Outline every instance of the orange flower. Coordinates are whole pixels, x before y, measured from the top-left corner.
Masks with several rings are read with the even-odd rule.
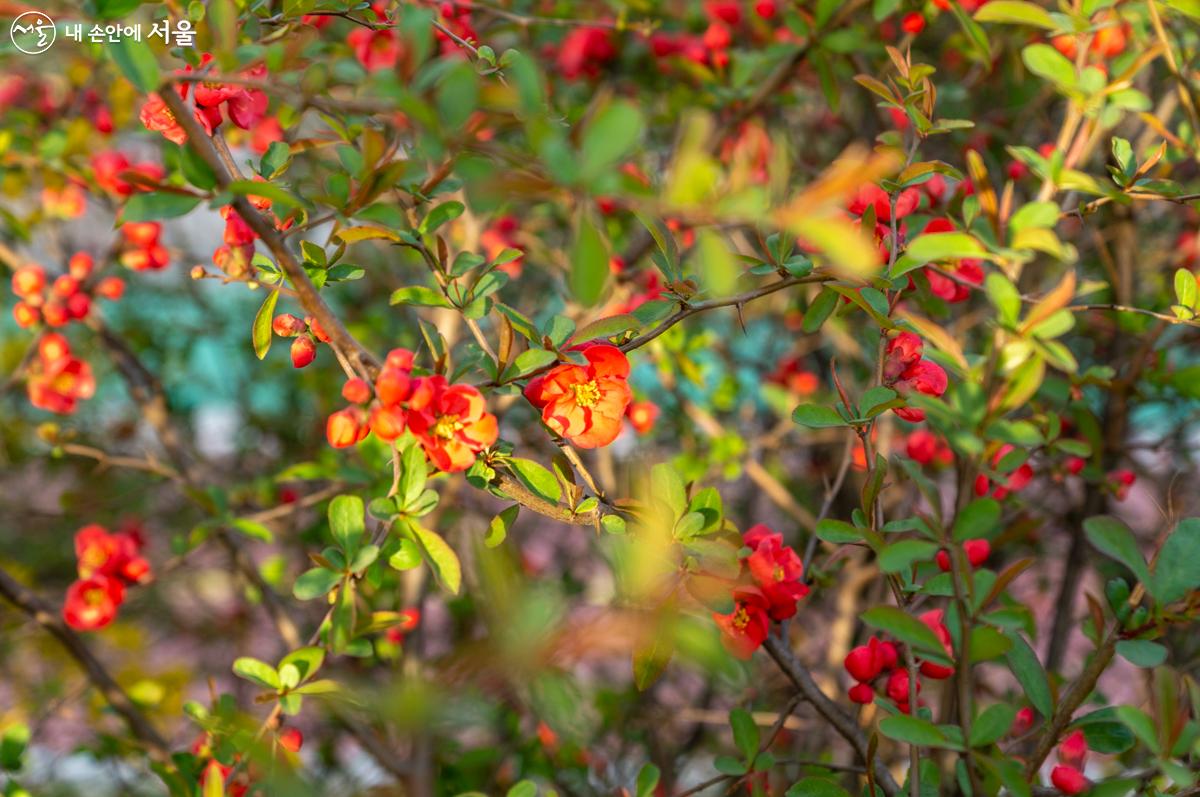
[[[631,424],[637,433],[643,435],[651,432],[660,413],[659,407],[651,401],[632,402],[628,407],[627,414]]]
[[[158,94],[151,93],[142,108],[139,115],[140,120],[148,130],[162,133],[169,140],[176,144],[182,145],[187,139],[186,133],[170,109]]]
[[[449,385],[442,375],[415,379],[409,405],[408,426],[421,442],[428,457],[440,471],[451,472],[465,470],[473,464],[479,451],[495,442],[498,436],[498,427],[496,417],[486,411],[485,399],[477,389],[468,385]]]
[[[552,430],[581,448],[594,448],[610,444],[620,432],[622,418],[632,399],[632,392],[628,384],[629,362],[621,350],[609,344],[586,344],[580,350],[589,363],[585,366],[567,363],[555,367],[543,376],[531,380],[523,392],[528,401],[542,412],[542,420]]]
[[[39,341],[38,356],[30,365],[27,392],[30,403],[37,408],[61,414],[68,414],[74,411],[78,400],[91,398],[95,390],[95,381],[89,364],[72,356],[69,345],[63,336],[50,332]]]

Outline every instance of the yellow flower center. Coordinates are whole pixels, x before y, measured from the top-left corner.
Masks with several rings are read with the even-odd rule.
[[[438,417],[437,421],[433,428],[434,435],[440,438],[447,439],[453,437],[456,433],[464,428],[457,415],[444,415]]]
[[[106,594],[104,590],[100,589],[92,589],[85,591],[83,597],[84,603],[89,606],[97,606],[103,604],[106,598]]]
[[[578,406],[586,408],[593,406],[599,401],[601,395],[600,390],[595,380],[591,380],[584,383],[577,383],[571,386],[575,396],[575,402]]]
[[[736,610],[733,617],[732,624],[734,627],[740,630],[744,629],[749,624],[749,617],[748,613],[743,606],[739,605]]]
[[[773,576],[775,581],[779,582],[783,581],[785,576],[785,572],[782,566],[777,565],[773,572]]]

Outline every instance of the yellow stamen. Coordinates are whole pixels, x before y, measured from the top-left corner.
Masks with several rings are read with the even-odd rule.
[[[571,386],[575,396],[575,402],[578,406],[586,408],[593,406],[599,401],[601,394],[595,379],[584,383],[577,383]]]

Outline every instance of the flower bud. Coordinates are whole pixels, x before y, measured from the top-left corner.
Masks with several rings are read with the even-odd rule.
[[[359,404],[364,403],[370,400],[371,394],[370,388],[364,380],[358,378],[354,378],[347,381],[344,385],[342,391],[342,395],[348,402]]]
[[[70,276],[76,280],[81,281],[86,279],[91,273],[94,266],[94,262],[92,256],[85,252],[77,252],[69,259],[68,268]]]
[[[394,440],[404,433],[407,423],[407,416],[404,410],[397,407],[388,407],[377,405],[372,409],[370,420],[370,428],[382,441],[389,442]]]
[[[275,335],[282,337],[294,337],[302,333],[306,330],[306,326],[303,320],[296,316],[291,314],[283,313],[274,317],[272,324],[272,329]]]
[[[120,277],[106,277],[99,282],[96,287],[96,294],[110,301],[117,301],[122,298],[125,290],[125,283]]]
[[[866,683],[871,681],[881,673],[882,663],[877,652],[868,645],[862,645],[851,650],[847,655],[844,661],[844,666],[847,672],[857,681]]]
[[[336,448],[344,448],[354,445],[360,439],[360,412],[356,412],[356,408],[349,407],[332,413],[327,420],[326,433],[327,439],[330,445]]]
[[[1070,766],[1060,765],[1053,768],[1051,775],[1051,781],[1056,789],[1067,795],[1077,795],[1087,790],[1090,785],[1086,777],[1077,769]]]
[[[310,336],[306,335],[302,335],[294,340],[291,349],[291,357],[294,368],[303,368],[312,363],[316,356],[316,345]]]
[[[30,264],[19,268],[13,273],[11,283],[13,293],[23,298],[33,294],[39,293],[45,288],[45,273],[41,266]]]
[[[28,328],[38,323],[40,319],[40,313],[37,308],[31,306],[25,302],[19,300],[13,308],[13,316],[18,326],[22,328]]]
[[[875,695],[874,691],[870,685],[866,683],[860,683],[852,687],[848,692],[848,696],[851,701],[860,704],[868,704],[873,702]]]

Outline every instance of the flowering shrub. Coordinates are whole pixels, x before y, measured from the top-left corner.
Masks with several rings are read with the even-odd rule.
[[[1193,0],[557,1],[93,0],[46,10],[58,25],[50,53],[28,55],[15,19],[0,78],[0,259],[12,289],[0,344],[0,518],[3,662],[0,779],[3,795],[129,793],[196,797],[355,794],[874,797],[1197,794],[1200,746],[1195,620],[1200,612],[1200,505],[1192,492],[1200,385],[1200,9]]]

